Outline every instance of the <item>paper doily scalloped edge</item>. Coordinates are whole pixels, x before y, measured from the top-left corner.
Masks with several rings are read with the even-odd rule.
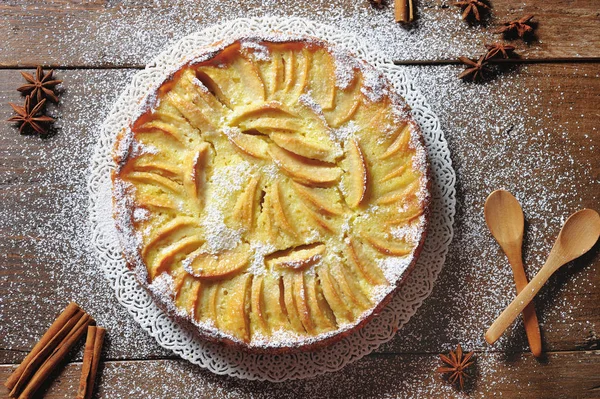
[[[443,265],[452,238],[455,209],[455,176],[448,147],[438,120],[424,97],[402,69],[379,55],[383,53],[370,48],[353,35],[330,26],[300,18],[265,17],[238,19],[211,26],[183,38],[160,54],[143,70],[136,74],[110,111],[102,126],[89,168],[88,189],[90,200],[88,208],[92,232],[92,243],[99,256],[99,262],[119,301],[142,327],[163,347],[194,363],[215,373],[255,380],[281,381],[305,378],[339,370],[347,364],[363,357],[394,337],[396,333],[415,313],[433,289],[433,284]],[[423,250],[414,270],[387,307],[364,327],[331,346],[312,352],[277,355],[251,354],[217,344],[200,341],[162,312],[126,267],[113,223],[111,193],[112,148],[117,132],[131,121],[140,101],[156,82],[162,81],[165,73],[185,55],[189,56],[194,50],[223,38],[243,32],[258,34],[271,30],[314,36],[333,43],[358,55],[384,73],[411,107],[413,116],[422,129],[430,163],[432,180],[432,199],[429,232]]]

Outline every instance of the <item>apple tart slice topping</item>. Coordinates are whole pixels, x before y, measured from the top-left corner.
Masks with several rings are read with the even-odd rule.
[[[349,56],[343,57],[344,66],[326,44],[313,40],[282,42],[253,39],[226,44],[204,61],[187,64],[158,88],[156,104],[133,123],[130,131],[122,133],[115,156],[118,166],[113,176],[115,188],[115,205],[119,229],[135,247],[124,252],[139,254],[139,261],[128,259],[132,264],[142,266],[147,285],[174,311],[194,323],[204,334],[254,347],[298,346],[355,326],[371,314],[393,290],[413,260],[415,252],[422,241],[428,196],[424,153],[414,123],[397,110],[403,105],[387,88],[387,83],[374,70]]]

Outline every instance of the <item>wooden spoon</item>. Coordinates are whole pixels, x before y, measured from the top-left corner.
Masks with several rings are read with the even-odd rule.
[[[555,271],[565,264],[579,257],[591,249],[597,241],[600,235],[600,216],[596,211],[589,209],[583,209],[570,216],[563,226],[544,266],[532,280],[500,315],[485,334],[486,341],[490,344],[494,343],[529,303]]]
[[[518,200],[510,193],[504,190],[498,190],[491,193],[486,200],[484,211],[486,222],[492,234],[505,253],[512,268],[517,294],[519,294],[528,283],[522,261],[522,246],[524,226],[524,216]],[[533,355],[539,357],[542,352],[542,346],[539,325],[535,310],[534,304],[530,303],[523,309],[523,320],[530,348]]]

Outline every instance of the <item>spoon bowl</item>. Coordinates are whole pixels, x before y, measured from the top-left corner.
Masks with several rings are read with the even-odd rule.
[[[552,250],[551,254],[556,251],[556,257],[561,256],[565,261],[565,263],[575,259],[587,252],[594,246],[598,239],[600,234],[600,216],[595,210],[589,209],[584,209],[570,216],[562,229]]]
[[[505,190],[496,190],[489,195],[484,206],[484,211],[486,222],[492,234],[501,246],[504,244],[513,245],[516,243],[521,247],[524,229],[524,216],[520,205],[517,199],[509,192]]]

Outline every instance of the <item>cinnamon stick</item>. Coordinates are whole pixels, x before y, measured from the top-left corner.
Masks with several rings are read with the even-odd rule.
[[[395,5],[395,18],[396,22],[411,23],[414,19],[413,0],[395,0],[394,7]]]
[[[84,313],[72,329],[68,333],[35,373],[28,382],[21,393],[13,388],[10,395],[22,399],[30,399],[34,394],[43,384],[49,376],[61,362],[71,349],[85,333],[87,326],[94,322],[94,321],[88,314]]]
[[[88,326],[87,334],[84,352],[80,382],[76,399],[84,399],[86,395],[87,385],[88,379],[92,366],[94,355],[94,349],[96,334],[96,328],[93,326]]]
[[[89,326],[87,336],[82,368],[82,372],[77,397],[77,399],[90,399],[92,396],[96,375],[101,353],[105,333],[105,329],[100,327]]]
[[[29,363],[23,371],[17,383],[13,386],[11,395],[14,391],[15,395],[19,392],[26,386],[30,379],[30,378],[47,359],[64,339],[73,329],[84,315],[84,312],[79,308],[74,315],[66,323],[47,344],[44,348],[42,348],[39,352]]]
[[[27,356],[26,356],[22,362],[8,378],[4,384],[11,391],[19,381],[21,377],[29,365],[43,350],[52,351],[60,341],[52,342],[56,337],[64,328],[67,323],[78,313],[80,318],[83,312],[76,303],[71,302],[57,318]],[[65,335],[68,331],[64,331]]]

